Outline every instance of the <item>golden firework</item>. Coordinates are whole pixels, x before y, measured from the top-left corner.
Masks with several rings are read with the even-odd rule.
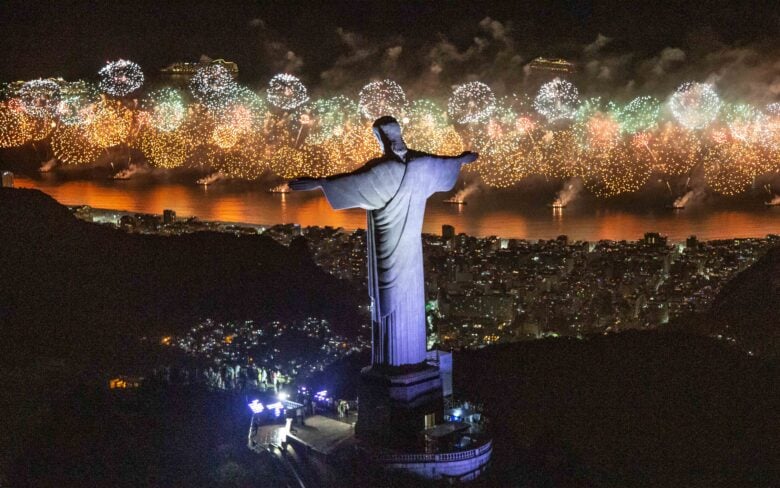
[[[182,166],[186,160],[189,154],[189,147],[181,133],[177,131],[166,132],[149,127],[141,132],[139,139],[139,149],[143,152],[151,166],[159,168],[171,169]]]
[[[96,162],[104,149],[94,144],[84,133],[79,126],[68,126],[62,125],[53,133],[51,142],[53,152],[56,158],[63,163],[71,165],[82,164],[90,164]]]

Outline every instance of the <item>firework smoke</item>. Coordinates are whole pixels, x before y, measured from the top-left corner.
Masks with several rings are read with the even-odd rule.
[[[575,199],[576,199],[583,188],[583,181],[579,178],[571,178],[565,182],[562,190],[558,192],[552,206],[558,207],[562,207],[566,206]]]
[[[280,193],[278,194],[290,193],[290,189],[288,183],[285,182],[270,188],[268,191],[271,193]]]
[[[479,190],[480,188],[478,184],[474,182],[468,184],[463,188],[457,192],[455,196],[451,199],[458,201],[465,201],[467,197],[469,197]]]
[[[42,163],[42,164],[38,171],[42,173],[47,173],[51,171],[55,167],[57,163],[57,159],[56,158],[52,158]]]
[[[216,172],[211,174],[197,180],[196,182],[197,184],[207,186],[214,183],[223,177],[222,172]]]
[[[671,208],[680,209],[698,202],[704,198],[706,193],[704,187],[695,185],[693,187],[689,186],[691,180],[690,177],[687,181],[686,186],[687,191],[682,195],[675,199]]]
[[[770,184],[765,184],[764,188],[770,196],[770,200],[766,202],[765,201],[766,205],[771,206],[780,206],[780,195],[775,194],[773,190],[772,189]]]
[[[129,179],[136,174],[140,172],[144,169],[141,165],[134,164],[130,164],[128,168],[117,172],[117,173],[112,176],[112,179],[119,180],[124,180]]]
[[[694,196],[694,190],[689,190],[683,195],[677,198],[674,202],[672,206],[675,208],[684,208],[688,203],[690,199]]]

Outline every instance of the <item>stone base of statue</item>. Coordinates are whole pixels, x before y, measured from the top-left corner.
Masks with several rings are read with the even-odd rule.
[[[427,363],[398,369],[365,368],[362,372],[359,393],[358,417],[355,433],[358,439],[357,452],[361,453],[361,462],[378,464],[389,470],[400,471],[427,479],[448,481],[454,483],[476,479],[485,471],[492,455],[492,440],[485,432],[481,412],[477,412],[467,403],[452,404],[452,397],[443,395],[443,391],[452,392],[451,380],[452,364],[450,352],[430,351]]]
[[[361,382],[359,388],[359,398],[358,419],[355,431],[357,437],[365,442],[396,446],[412,446],[420,443],[420,434],[427,428],[441,421],[441,413],[443,409],[443,401],[441,377],[438,368],[426,364],[404,370],[379,369],[374,367],[366,367],[361,373]]]

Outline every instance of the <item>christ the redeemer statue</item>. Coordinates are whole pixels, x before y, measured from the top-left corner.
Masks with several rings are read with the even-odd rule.
[[[421,234],[426,202],[433,193],[450,190],[454,187],[462,164],[477,160],[477,153],[466,152],[454,157],[433,155],[408,149],[402,139],[400,126],[394,118],[387,116],[375,120],[373,130],[383,150],[381,157],[368,161],[365,165],[353,172],[320,179],[302,178],[291,181],[289,186],[294,190],[312,190],[321,188],[333,209],[363,208],[367,211],[368,283],[372,316],[372,367],[399,366],[423,364],[426,359],[426,331],[424,277]]]

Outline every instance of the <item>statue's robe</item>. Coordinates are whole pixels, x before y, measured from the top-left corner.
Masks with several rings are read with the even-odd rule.
[[[397,366],[423,363],[426,358],[426,330],[424,276],[421,237],[426,201],[433,193],[451,190],[456,183],[462,162],[459,158],[436,156],[409,150],[401,158],[388,149],[383,157],[373,160],[354,172],[327,178],[321,181],[321,187],[333,209],[362,208],[367,210],[368,286],[371,299],[373,355],[371,364]]]

